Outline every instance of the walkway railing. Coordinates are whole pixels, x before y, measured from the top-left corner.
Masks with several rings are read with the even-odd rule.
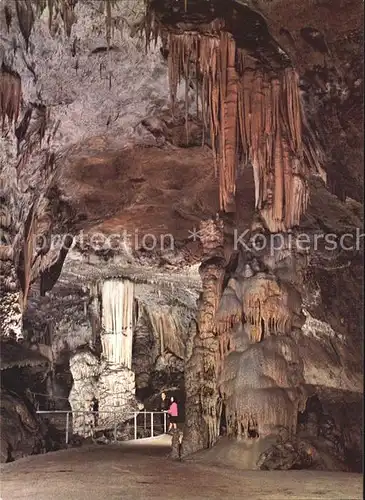
[[[133,436],[136,441],[139,435],[138,430],[143,429],[145,435],[149,427],[151,437],[160,434],[159,429],[163,428],[163,433],[167,433],[167,416],[166,412],[157,412],[159,411],[149,412],[145,411],[139,412],[135,412],[124,417],[123,413],[117,410],[105,411],[78,411],[56,410],[38,410],[36,414],[53,416],[60,415],[65,415],[65,443],[68,444],[70,435],[70,423],[72,424],[74,416],[83,415],[83,435],[86,436],[86,417],[94,417],[94,423],[103,415],[112,416],[113,425],[105,424],[101,426],[95,425],[91,425],[91,435],[101,430],[108,431],[113,429],[114,442],[118,441],[117,436],[118,426],[133,423]],[[162,423],[156,424],[154,417],[156,415],[163,416]],[[142,418],[143,423],[138,425]]]

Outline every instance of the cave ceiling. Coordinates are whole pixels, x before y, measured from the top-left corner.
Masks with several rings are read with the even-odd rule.
[[[174,239],[174,249],[146,251],[128,242],[116,251],[98,252],[79,242],[67,253],[56,250],[35,257],[31,280],[34,286],[29,299],[36,295],[35,289],[50,291],[59,277],[59,286],[113,276],[128,276],[147,282],[173,282],[197,291],[200,285],[197,265],[201,259],[201,244],[191,236],[201,219],[218,216],[226,219],[227,242],[231,241],[233,227],[243,231],[250,227],[255,214],[255,190],[252,169],[238,166],[235,214],[222,214],[219,202],[219,181],[215,172],[210,138],[202,133],[202,122],[196,115],[196,89],[193,82],[188,90],[179,86],[173,115],[171,111],[168,78],[168,35],[189,33],[212,34],[218,25],[232,35],[237,47],[274,75],[292,66],[299,74],[299,85],[305,113],[321,168],[310,181],[309,207],[302,219],[303,227],[313,230],[325,228],[341,232],[361,225],[356,211],[363,200],[362,135],[363,56],[362,47],[363,6],[360,0],[311,1],[267,0],[238,1],[206,0],[152,0],[148,2],[146,17],[144,1],[102,2],[95,1],[73,2],[53,1],[15,2],[4,0],[0,11],[2,72],[11,67],[22,79],[22,107],[29,103],[45,105],[49,110],[56,167],[53,180],[47,192],[48,208],[38,214],[36,233],[41,236],[49,233],[89,235],[98,232],[108,235],[121,233],[162,235],[171,234]],[[26,205],[42,181],[32,169],[24,170],[30,189],[23,192]],[[12,177],[13,171],[2,157],[2,174]],[[141,29],[147,35],[148,49],[140,33]],[[162,36],[155,45],[153,40],[156,35]]]

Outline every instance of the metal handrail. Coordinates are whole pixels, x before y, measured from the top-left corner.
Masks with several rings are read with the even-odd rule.
[[[67,445],[69,442],[69,419],[70,415],[79,414],[84,414],[84,426],[85,424],[85,415],[89,415],[96,414],[94,415],[107,414],[114,414],[114,416],[119,413],[118,410],[102,410],[98,411],[88,410],[39,410],[35,412],[38,414],[66,414],[66,432],[65,441]],[[137,429],[137,419],[138,415],[144,415],[145,421],[144,426],[146,429],[146,419],[147,415],[150,415],[150,419],[151,437],[154,437],[154,423],[153,416],[156,414],[164,415],[163,428],[164,426],[164,433],[168,432],[167,431],[167,411],[153,411],[151,412],[144,411],[140,412],[134,412],[124,419],[126,422],[133,419],[134,431],[134,440],[138,440]],[[114,442],[118,441],[117,440],[117,422],[115,417],[114,420]]]

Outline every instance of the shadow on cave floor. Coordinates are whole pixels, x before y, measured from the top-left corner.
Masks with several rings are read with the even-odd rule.
[[[191,499],[236,499],[246,498],[250,500],[281,500],[286,497],[295,500],[354,500],[362,498],[362,476],[358,474],[311,471],[282,471],[278,472],[250,471],[240,471],[226,467],[217,467],[193,463],[174,461],[167,458],[168,448],[166,436],[152,439],[107,446],[99,445],[70,449],[43,455],[32,456],[1,466],[1,500],[64,500],[68,498],[75,500],[98,500],[105,498],[112,500],[126,500],[163,498],[172,500]]]

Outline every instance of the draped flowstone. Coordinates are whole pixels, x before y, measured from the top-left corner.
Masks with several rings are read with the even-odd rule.
[[[133,327],[134,297],[134,286],[133,282],[126,280],[106,280],[102,286],[102,322],[103,332],[101,336],[103,353],[109,364],[124,366],[131,369],[132,361]]]

